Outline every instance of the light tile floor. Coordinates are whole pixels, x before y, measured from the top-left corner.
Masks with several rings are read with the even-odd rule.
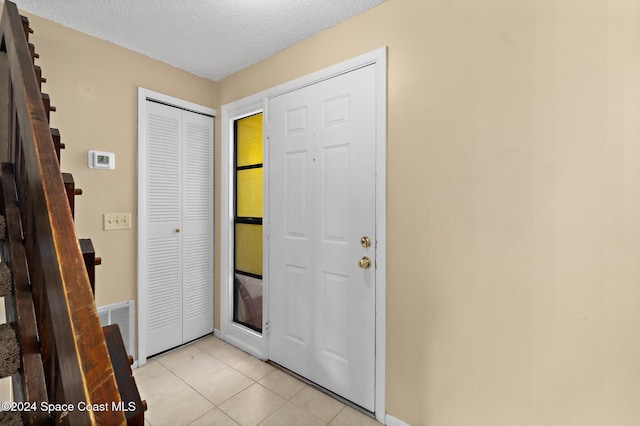
[[[374,419],[311,387],[288,374],[263,362],[211,335],[192,343],[149,360],[146,365],[134,370],[134,375],[141,397],[148,402],[148,410],[145,414],[145,424],[153,426],[166,425],[185,425],[300,426],[330,425],[335,426],[381,426]]]

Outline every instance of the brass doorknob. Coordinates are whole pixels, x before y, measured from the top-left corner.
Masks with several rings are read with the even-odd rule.
[[[365,256],[358,261],[358,266],[361,268],[366,269],[370,267],[371,265],[371,259]]]
[[[178,227],[175,231],[176,233],[180,233],[181,231]]]

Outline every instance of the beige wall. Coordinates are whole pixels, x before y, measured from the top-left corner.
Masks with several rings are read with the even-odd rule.
[[[102,265],[96,268],[96,302],[99,306],[137,298],[137,106],[137,86],[142,87],[213,108],[216,106],[215,83],[195,76],[170,66],[35,16],[28,14],[34,33],[30,38],[40,56],[36,63],[41,66],[47,81],[42,90],[50,96],[58,111],[51,114],[52,126],[60,129],[62,140],[67,147],[62,153],[62,171],[72,172],[77,186],[83,189],[83,195],[76,197],[76,222],[78,234],[81,238],[91,238],[97,253],[102,259]],[[116,167],[115,171],[93,170],[87,168],[87,151],[91,149],[114,152],[116,156]],[[116,213],[131,212],[133,226],[131,230],[102,231],[102,213]]]
[[[628,0],[533,1],[529,0],[389,0],[382,5],[219,82],[219,100],[221,105],[384,45],[389,47],[388,117],[387,412],[413,425],[558,425],[640,425],[640,133],[640,2]]]
[[[76,199],[79,236],[92,238],[104,264],[98,268],[98,305],[136,298],[136,231],[101,231],[102,212],[136,212],[136,89],[139,85],[214,108],[386,44],[389,48],[388,119],[387,412],[413,425],[558,425],[637,425],[640,421],[640,270],[637,259],[640,248],[640,5],[636,0],[484,0],[389,0],[384,4],[214,84],[143,57],[34,17],[35,41],[48,82],[44,87],[59,110],[52,117],[68,148],[63,155],[63,170],[72,172],[86,194]],[[116,151],[117,170],[110,172],[86,169],[87,149]],[[216,144],[216,202],[219,207],[220,144]]]

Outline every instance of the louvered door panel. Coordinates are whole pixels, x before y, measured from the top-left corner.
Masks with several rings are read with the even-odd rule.
[[[184,342],[189,341],[213,331],[213,174],[213,122],[211,117],[185,111],[183,115],[184,125],[184,187],[183,249],[184,287],[183,308],[184,312],[183,335]]]
[[[180,234],[175,231],[181,227],[181,166],[182,162],[180,146],[182,131],[182,111],[168,106],[148,101],[147,162],[147,204],[148,236],[146,250],[146,269],[148,296],[148,317],[147,322],[149,355],[154,354],[182,344],[183,325],[181,245]]]
[[[180,117],[167,106],[156,104],[152,104],[158,111],[149,115],[148,121],[149,125],[148,138],[148,185],[147,192],[148,214],[147,218],[150,223],[178,222],[179,218],[180,189],[179,162],[179,147],[178,143],[180,136]],[[173,112],[175,116],[168,115]]]
[[[212,174],[213,156],[213,130],[211,117],[185,112],[185,147],[186,151],[185,178],[185,222],[192,222],[202,221],[208,223],[212,220],[213,202]]]

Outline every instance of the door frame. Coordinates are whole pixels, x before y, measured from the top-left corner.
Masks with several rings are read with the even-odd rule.
[[[263,138],[263,189],[264,226],[263,239],[263,308],[264,333],[260,334],[233,322],[232,296],[233,292],[233,196],[234,192],[233,167],[233,120],[263,111],[263,123],[268,123],[268,99],[328,79],[368,65],[376,66],[376,199],[375,203],[376,221],[376,262],[375,277],[376,281],[375,386],[375,417],[384,424],[385,417],[386,331],[386,182],[387,48],[383,47],[332,66],[222,106],[221,127],[221,273],[220,334],[223,339],[261,359],[268,359],[268,247],[268,178],[269,162],[267,156],[266,138]],[[268,135],[268,128],[263,125],[263,132]]]
[[[146,185],[147,181],[147,168],[146,164],[147,150],[146,138],[147,134],[147,101],[154,101],[178,108],[198,113],[212,116],[215,124],[216,110],[211,108],[147,89],[138,86],[137,95],[137,123],[138,127],[137,154],[137,187],[138,191],[137,218],[137,237],[137,275],[138,279],[137,292],[137,317],[138,321],[137,328],[137,346],[138,366],[144,366],[147,361],[147,293],[148,289],[146,272],[144,266],[146,262],[146,251],[139,248],[145,245],[147,237],[147,231],[146,227],[147,219],[146,211],[147,203]],[[215,317],[215,302],[214,304],[214,319]],[[211,167],[215,167],[212,162]],[[214,244],[214,238],[211,243]]]
[[[233,128],[236,120],[259,113],[263,113],[263,136],[265,131],[266,107],[266,99],[260,94],[222,106],[221,127],[221,239],[220,268],[221,272],[220,307],[220,332],[222,339],[262,360],[266,360],[268,356],[268,340],[264,336],[268,314],[268,308],[265,302],[268,298],[268,289],[263,284],[263,333],[258,332],[233,321],[234,244],[234,203],[235,189],[234,184],[235,144]],[[266,192],[268,179],[268,154],[265,150],[265,142],[263,137],[263,230],[268,222],[268,196]],[[263,231],[263,266],[262,282],[266,283],[268,279],[268,257],[266,232]]]

